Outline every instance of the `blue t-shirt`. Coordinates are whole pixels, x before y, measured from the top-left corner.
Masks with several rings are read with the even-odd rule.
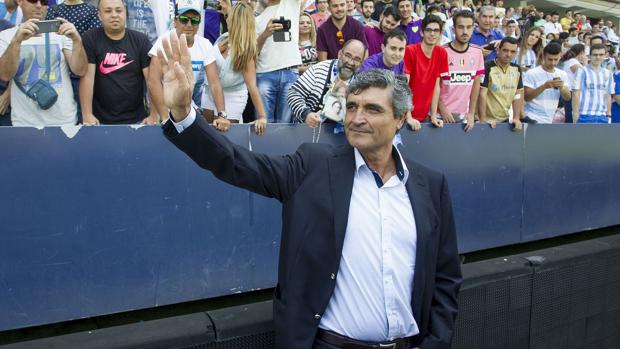
[[[8,17],[8,12],[5,4],[3,0],[1,3],[0,1],[0,19],[4,19],[11,23],[13,25],[19,24],[22,20],[22,18],[21,11],[19,7],[9,16]]]
[[[614,100],[612,100],[612,123],[620,123],[620,105]],[[615,86],[614,93],[616,94],[620,94],[620,72],[616,72],[615,74],[614,72],[614,80]]]
[[[500,40],[504,39],[504,34],[497,30],[491,29],[488,36],[485,35],[478,31],[478,27],[476,26],[473,31],[472,37],[470,39],[470,43],[482,47],[486,46],[489,43],[493,41]],[[485,61],[492,61],[496,56],[496,51],[492,51],[485,59]]]
[[[390,70],[397,74],[401,75],[404,74],[404,61],[401,60],[399,64],[389,68],[384,64],[383,57],[383,51],[373,55],[367,58],[363,63],[361,67],[359,72],[363,72],[375,68]]]
[[[150,2],[143,0],[127,1],[127,28],[140,32],[146,35],[151,43],[152,44],[156,41],[158,37],[154,14]]]

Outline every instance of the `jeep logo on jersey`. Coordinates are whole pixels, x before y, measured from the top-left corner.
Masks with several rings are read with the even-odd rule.
[[[450,75],[450,84],[457,85],[469,85],[473,82],[474,78],[473,77],[475,73],[476,72],[470,71],[472,72],[451,72]]]

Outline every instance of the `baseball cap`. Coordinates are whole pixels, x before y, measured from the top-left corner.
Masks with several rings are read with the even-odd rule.
[[[189,11],[194,11],[198,13],[200,15],[202,11],[204,2],[204,0],[177,0],[177,14],[181,15]]]

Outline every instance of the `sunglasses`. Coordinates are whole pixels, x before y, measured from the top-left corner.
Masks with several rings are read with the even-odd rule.
[[[341,45],[343,45],[345,42],[342,31],[338,31],[336,34],[336,35],[338,38],[338,43]]]
[[[197,26],[200,24],[201,20],[200,18],[194,17],[189,17],[181,15],[177,17],[179,18],[178,19],[181,24],[186,25],[190,21],[192,26]],[[29,1],[31,0],[27,0]]]
[[[40,2],[42,6],[47,6],[48,4],[48,0],[27,0],[28,2],[32,4],[37,4],[35,3]]]

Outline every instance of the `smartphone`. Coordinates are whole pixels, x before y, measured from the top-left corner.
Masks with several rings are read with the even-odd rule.
[[[57,32],[61,24],[62,23],[58,20],[45,20],[37,22],[38,29],[38,33],[44,33]]]

